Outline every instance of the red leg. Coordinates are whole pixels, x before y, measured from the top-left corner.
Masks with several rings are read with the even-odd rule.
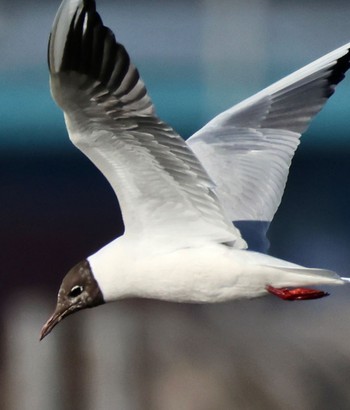
[[[316,299],[324,297],[329,295],[329,293],[322,291],[313,289],[303,288],[287,289],[289,288],[275,288],[270,285],[266,286],[266,290],[272,294],[282,299],[291,301],[296,300],[305,300]]]

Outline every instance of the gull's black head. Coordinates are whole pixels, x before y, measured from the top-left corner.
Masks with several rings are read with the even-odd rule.
[[[104,303],[103,295],[94,277],[89,264],[88,260],[84,260],[72,268],[63,279],[58,295],[56,309],[50,318],[42,328],[40,340],[41,340],[50,333],[55,326],[65,317],[79,310],[86,308],[90,308]]]

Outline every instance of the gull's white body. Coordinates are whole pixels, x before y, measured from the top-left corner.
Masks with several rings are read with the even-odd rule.
[[[267,293],[266,286],[271,283],[274,287],[303,286],[319,284],[343,284],[344,282],[339,276],[332,272],[320,269],[308,269],[295,264],[260,253],[232,248],[225,245],[209,243],[196,248],[164,249],[158,246],[156,251],[152,248],[152,243],[130,241],[125,237],[121,237],[112,242],[93,255],[88,258],[92,270],[106,301],[111,301],[126,297],[144,297],[179,302],[220,302],[235,299],[257,297]]]
[[[158,118],[142,81],[123,47],[116,42],[110,30],[103,26],[93,1],[64,0],[57,14],[50,41],[49,58],[52,95],[64,112],[67,128],[72,142],[88,156],[107,178],[119,198],[126,233],[87,259],[106,302],[133,295],[182,302],[217,302],[266,294],[266,285],[277,287],[328,284],[342,284],[347,281],[331,271],[305,268],[267,255],[247,250],[246,239],[235,225],[235,221],[270,222],[279,206],[287,178],[290,164],[302,133],[333,92],[349,67],[349,44],[343,46],[218,116],[186,142],[170,127]]]

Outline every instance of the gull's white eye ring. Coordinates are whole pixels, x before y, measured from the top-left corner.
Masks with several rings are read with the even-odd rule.
[[[80,295],[83,291],[83,287],[79,285],[77,285],[73,287],[72,288],[69,293],[68,296],[72,298],[74,298]]]

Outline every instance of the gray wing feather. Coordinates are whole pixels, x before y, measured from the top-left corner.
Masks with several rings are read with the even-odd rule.
[[[217,116],[188,140],[187,142],[206,169],[216,185],[216,192],[229,218],[233,221],[271,221],[280,203],[288,176],[289,168],[301,134],[308,126],[311,120],[320,110],[334,91],[335,87],[344,77],[350,63],[349,43],[308,65]]]

